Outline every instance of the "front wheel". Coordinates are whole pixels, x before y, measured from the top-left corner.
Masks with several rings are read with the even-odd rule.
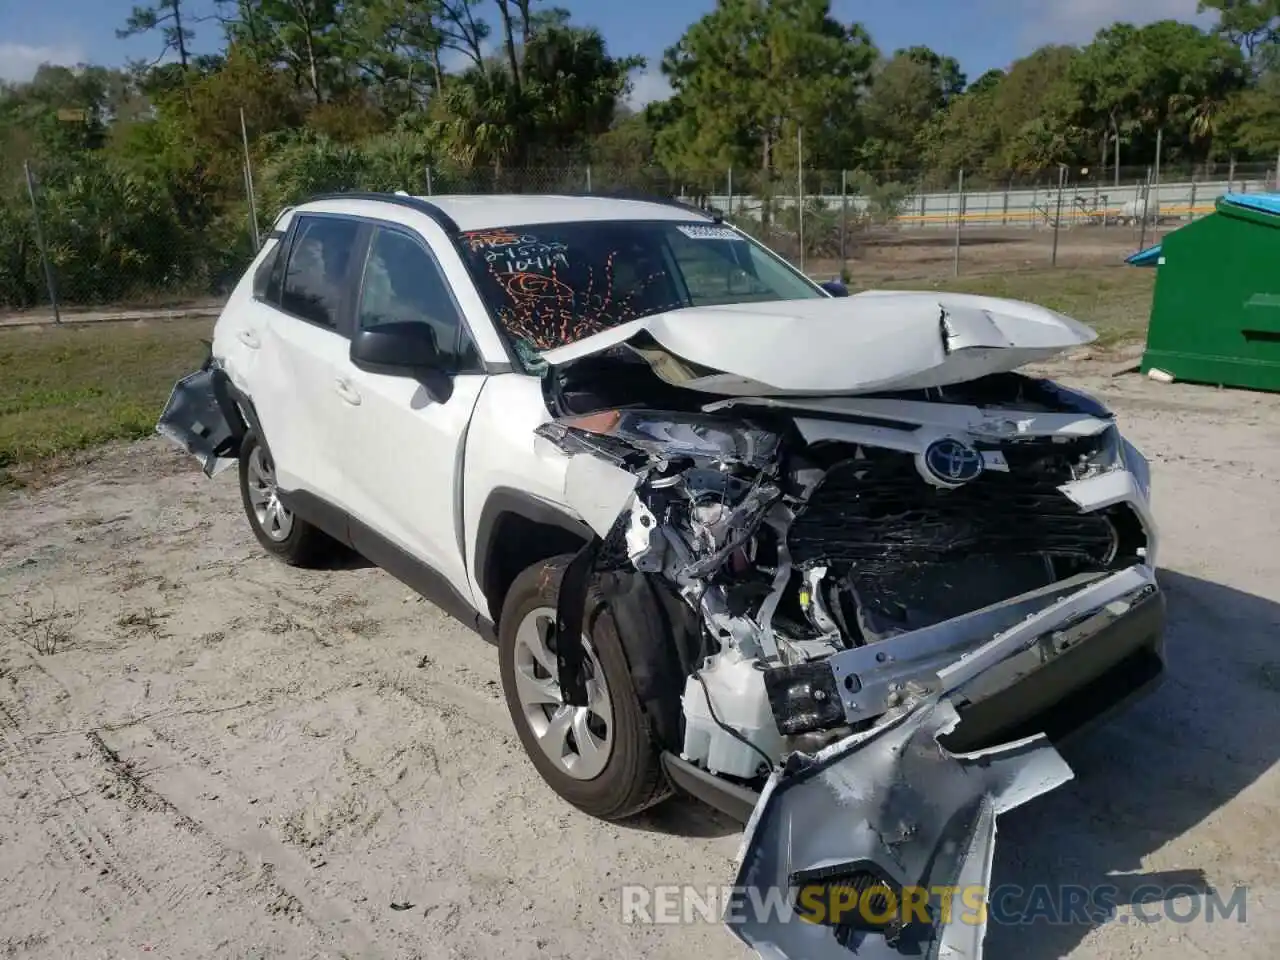
[[[609,821],[624,818],[658,802],[670,794],[645,714],[636,696],[614,619],[596,589],[589,590],[583,638],[589,704],[583,708],[564,705],[557,680],[554,627],[560,582],[571,557],[563,556],[532,566],[517,577],[505,598],[499,628],[500,673],[507,705],[522,745],[541,776],[557,794],[586,813]]]

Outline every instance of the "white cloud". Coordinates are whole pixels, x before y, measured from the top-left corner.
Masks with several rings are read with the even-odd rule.
[[[627,105],[633,109],[638,110],[652,102],[668,99],[673,94],[673,90],[667,79],[658,69],[646,69],[635,76],[632,81],[632,87],[627,99]]]
[[[8,42],[1,42],[0,47],[0,79],[12,81],[28,81],[34,74],[39,66],[45,63],[65,65],[74,65],[85,60],[84,52],[78,45],[32,45]]]
[[[1021,14],[1022,27],[1020,39],[1027,44],[1035,46],[1049,43],[1078,44],[1090,41],[1099,29],[1116,22],[1126,22],[1141,25],[1164,19],[1173,19],[1205,25],[1213,22],[1213,14],[1197,13],[1198,0],[1016,0],[1014,5],[1006,0],[1001,6],[1016,6]]]

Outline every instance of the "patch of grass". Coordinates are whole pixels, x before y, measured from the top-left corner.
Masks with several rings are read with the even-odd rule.
[[[1028,301],[1064,313],[1089,325],[1098,332],[1100,347],[1145,339],[1156,271],[1125,266],[1102,266],[1087,268],[1065,268],[1019,271],[979,276],[908,281],[887,281],[873,285],[879,288],[946,291],[977,294]]]
[[[151,433],[175,380],[197,368],[206,351],[200,340],[211,338],[212,319],[141,322],[136,324],[100,323],[0,329],[0,483],[8,467],[86,448],[111,440],[141,438]]]

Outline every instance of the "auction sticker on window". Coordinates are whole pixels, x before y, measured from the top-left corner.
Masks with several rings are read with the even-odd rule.
[[[678,230],[692,239],[707,240],[740,240],[739,234],[727,227],[694,225],[679,225]]]

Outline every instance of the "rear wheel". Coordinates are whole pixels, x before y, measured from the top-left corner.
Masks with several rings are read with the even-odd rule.
[[[255,432],[250,431],[243,438],[240,451],[239,474],[243,506],[255,536],[267,551],[292,565],[307,566],[321,561],[333,547],[333,541],[317,528],[298,517],[280,501],[274,462]]]
[[[500,672],[507,705],[523,747],[545,782],[561,797],[591,815],[610,820],[623,818],[662,800],[670,793],[645,715],[636,696],[612,614],[594,589],[589,594],[583,637],[589,705],[577,708],[563,703],[557,679],[554,627],[560,582],[570,557],[559,557],[526,569],[512,584],[504,604],[499,627]]]

